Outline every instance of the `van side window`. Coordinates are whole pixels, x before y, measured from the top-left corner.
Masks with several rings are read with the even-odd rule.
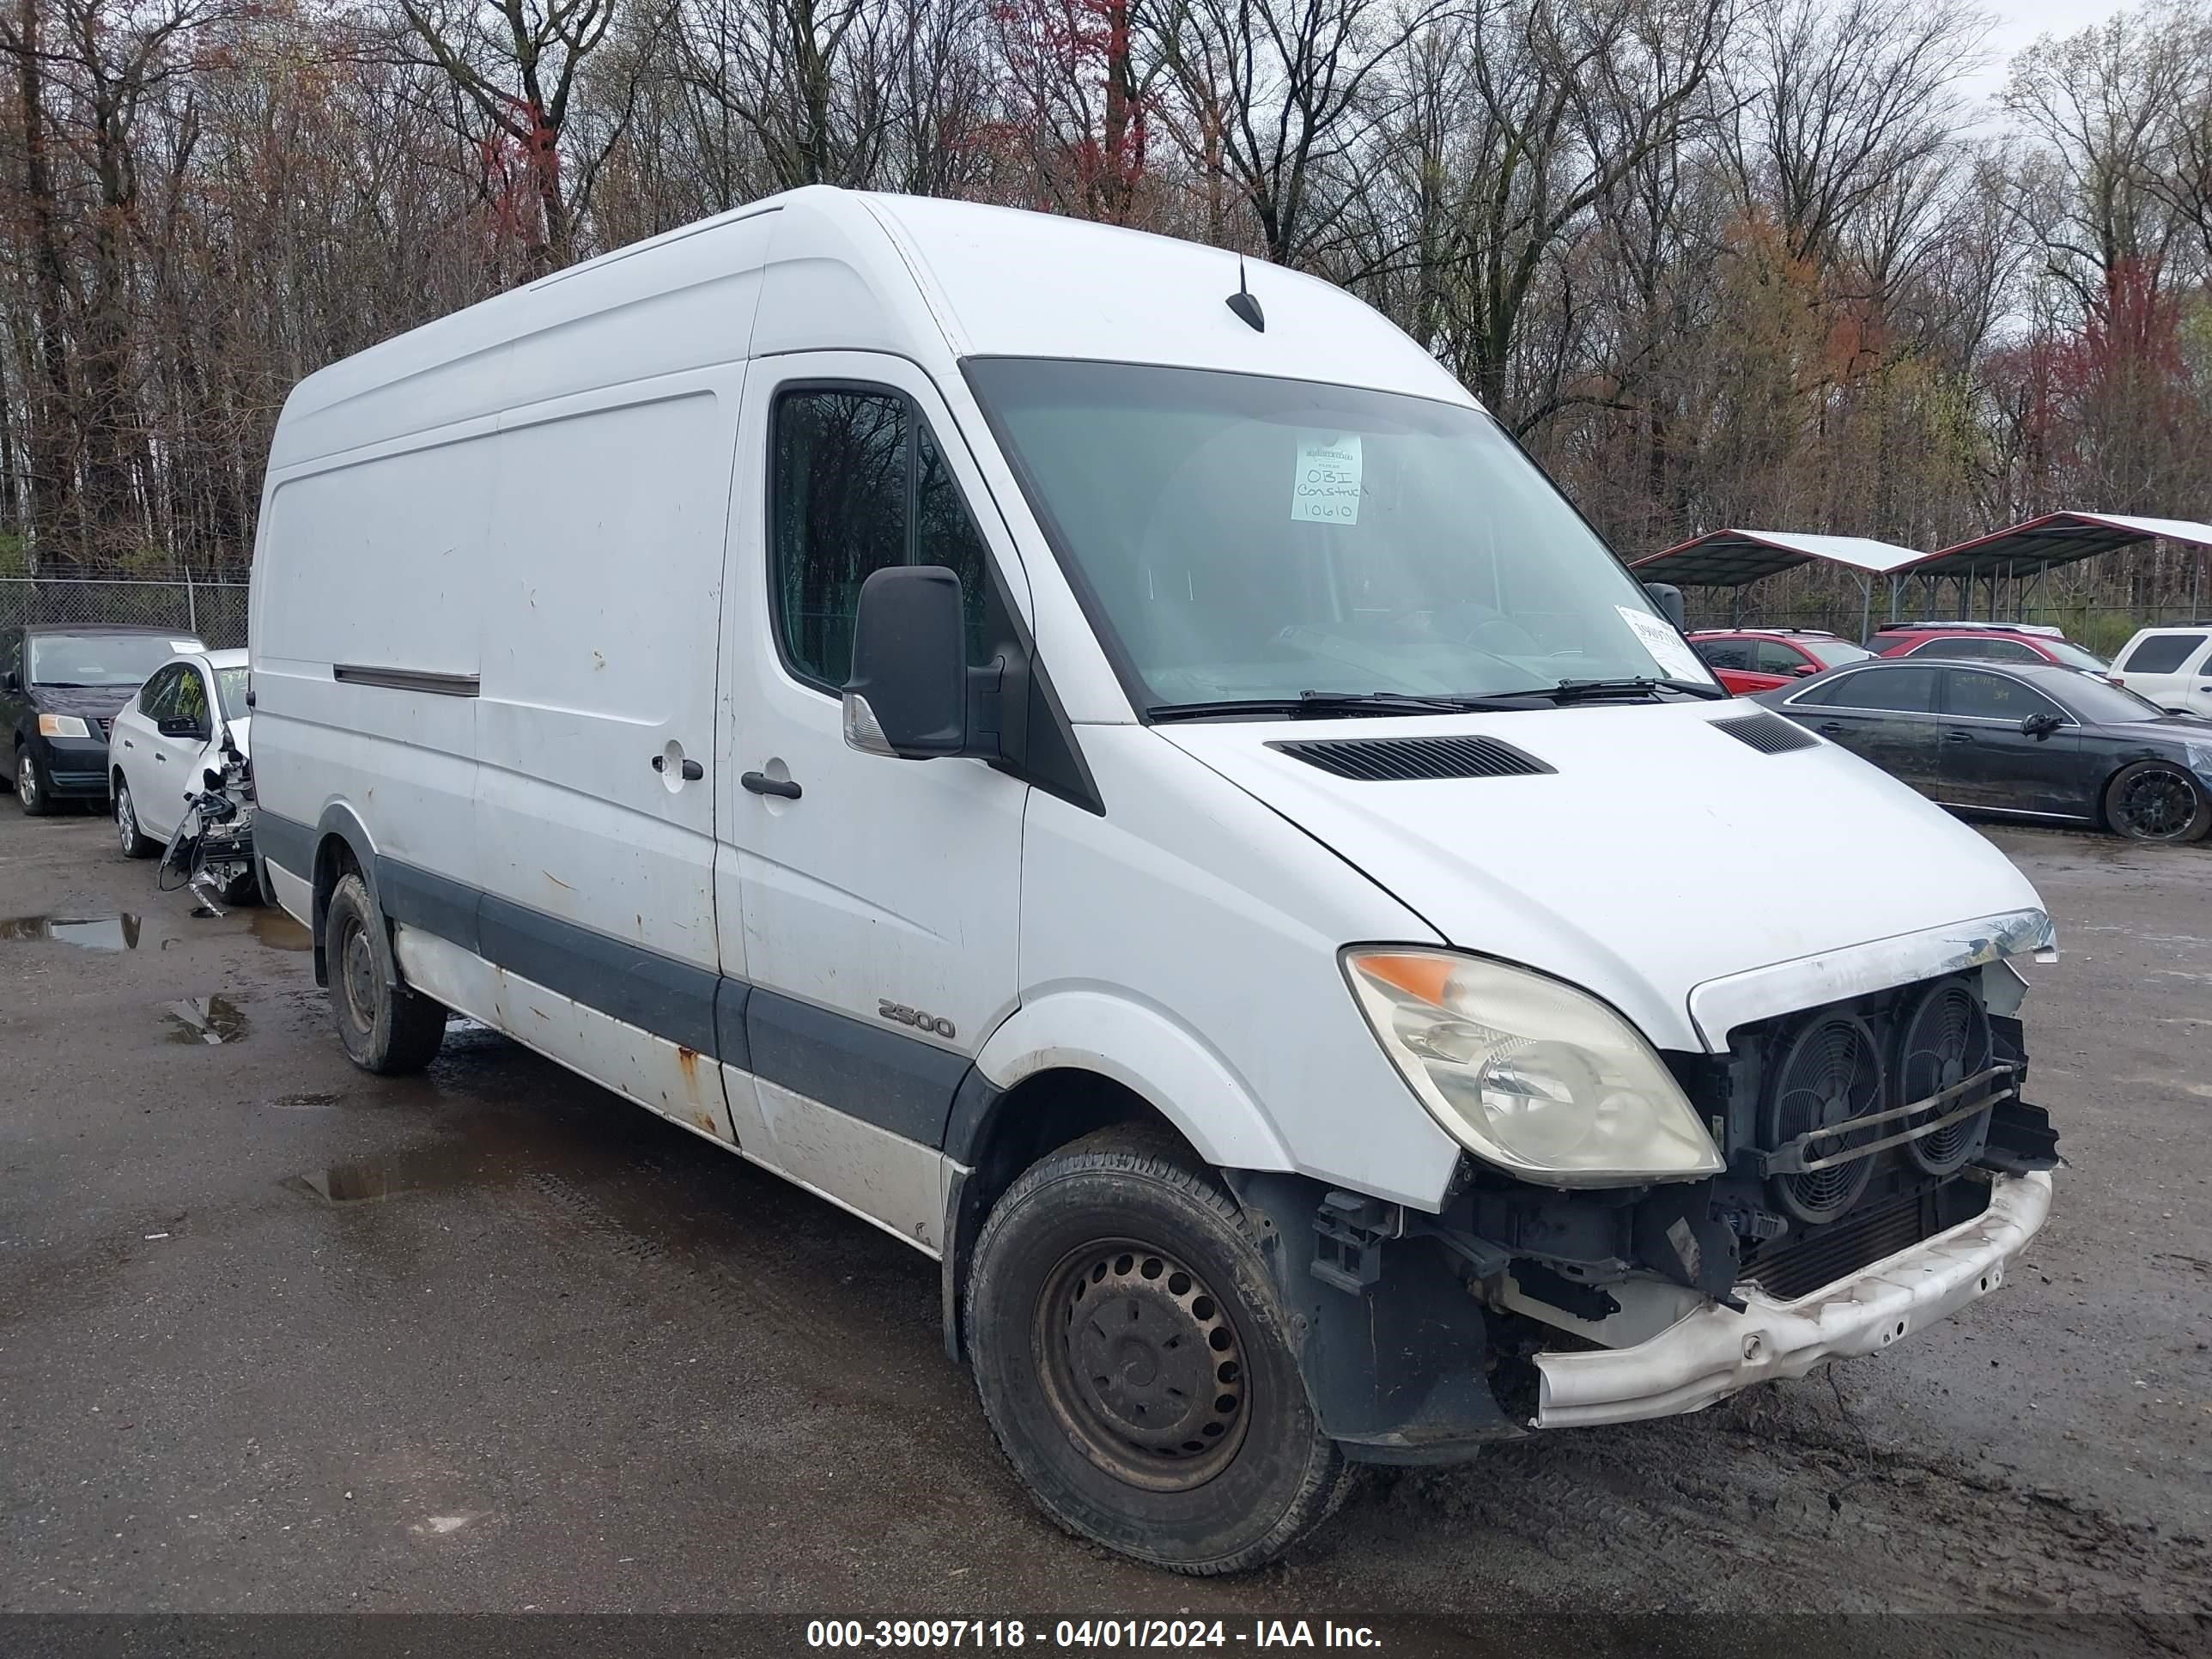
[[[814,387],[791,390],[778,396],[771,421],[770,580],[779,647],[794,677],[825,690],[840,691],[849,675],[854,619],[861,584],[875,569],[902,564],[946,565],[961,576],[966,603],[970,664],[988,663],[984,617],[988,580],[985,546],[930,428],[904,395],[887,389]]]

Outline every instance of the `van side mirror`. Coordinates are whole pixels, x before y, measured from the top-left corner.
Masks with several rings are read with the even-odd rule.
[[[2026,735],[2039,739],[2046,738],[2061,728],[2063,723],[2059,716],[2046,710],[2028,714],[2021,720],[2020,730]]]
[[[12,669],[0,672],[0,689],[10,693],[18,693],[23,689],[20,674]]]
[[[1680,588],[1671,584],[1654,582],[1644,583],[1644,591],[1677,629],[1686,632],[1686,612],[1685,602]]]
[[[998,669],[970,671],[967,665],[964,598],[960,578],[942,566],[907,566],[880,568],[865,579],[856,609],[850,675],[843,693],[844,733],[848,745],[866,753],[914,759],[966,755],[998,755],[997,732],[975,732],[970,717],[971,683],[981,681],[976,690],[996,690]]]

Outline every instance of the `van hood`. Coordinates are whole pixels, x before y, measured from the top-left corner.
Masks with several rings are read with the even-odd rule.
[[[1596,706],[1433,717],[1159,725],[1157,732],[1301,827],[1398,899],[1453,945],[1539,969],[1609,1000],[1662,1048],[1722,1051],[1734,1025],[2049,945],[2051,924],[2031,884],[1984,837],[1895,780],[1825,740],[1778,754],[1759,750],[1714,723],[1753,714],[1756,705],[1732,702]],[[1335,775],[1277,746],[1319,739],[1428,738],[1474,733],[1498,738],[1553,769],[1535,775],[1377,781]]]

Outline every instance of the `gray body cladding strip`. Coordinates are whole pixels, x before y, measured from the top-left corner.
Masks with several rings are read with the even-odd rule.
[[[349,836],[388,915],[463,948],[555,993],[890,1132],[941,1149],[956,1095],[973,1068],[966,1057],[896,1030],[830,1011],[580,926],[367,849]],[[316,848],[324,833],[264,810],[256,817],[257,839],[264,856],[303,879],[313,879]]]

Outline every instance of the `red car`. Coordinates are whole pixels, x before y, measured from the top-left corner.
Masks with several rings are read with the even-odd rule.
[[[1692,647],[1732,694],[1747,695],[1771,690],[1826,669],[1869,659],[1875,653],[1829,632],[1786,629],[1698,630],[1686,635]]]
[[[2105,675],[2110,665],[2087,649],[2065,639],[2060,628],[2015,623],[1917,622],[1884,623],[1877,629],[1871,643],[1878,655],[2019,662],[2045,662],[2099,675]]]

